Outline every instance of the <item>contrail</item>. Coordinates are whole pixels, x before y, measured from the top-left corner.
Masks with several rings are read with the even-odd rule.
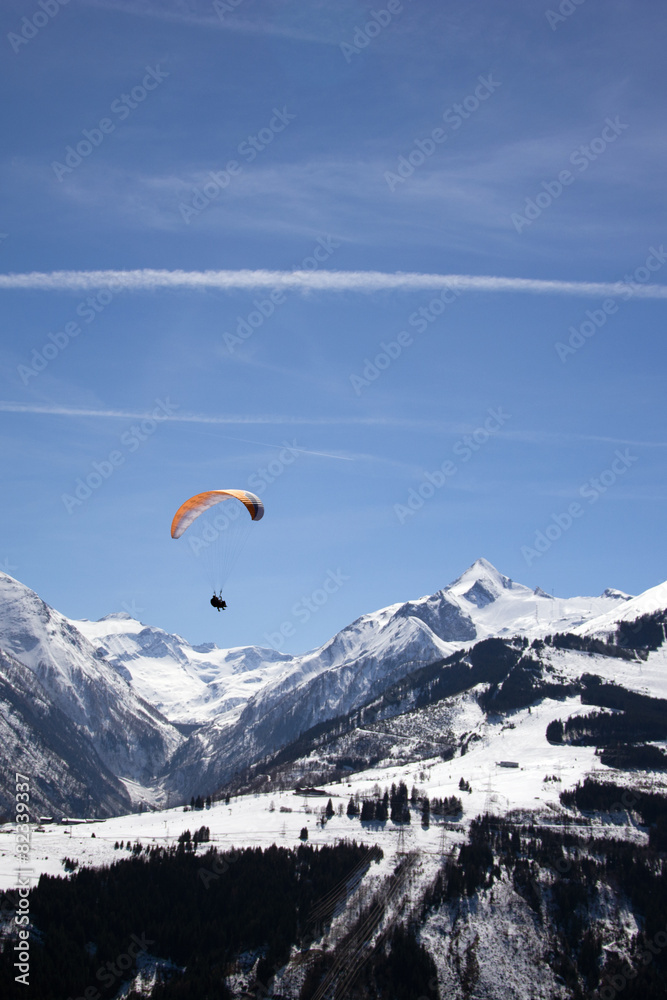
[[[39,404],[0,400],[0,412],[75,417],[147,420],[153,418],[150,411],[145,412],[117,409],[98,409],[61,406],[54,404]],[[298,424],[308,424],[314,421],[294,419],[287,417],[262,416],[251,418],[240,416],[213,416],[183,413],[163,415],[160,419],[165,422],[223,425],[238,425],[251,424],[255,425]],[[354,462],[354,458],[344,455],[307,449],[296,446],[295,450],[303,454]],[[226,439],[248,444],[264,447],[282,449],[284,445],[222,435]]]
[[[363,426],[390,429],[429,431],[441,434],[461,434],[472,430],[472,425],[465,423],[392,417],[335,415],[306,417],[282,414],[224,415],[211,415],[185,412],[166,415],[160,418],[164,422],[204,425],[236,426]],[[139,411],[110,408],[77,407],[57,404],[0,400],[0,413],[13,413],[31,415],[46,415],[67,417],[136,420],[152,419],[151,410]],[[562,444],[572,441],[577,441],[652,448],[667,448],[667,441],[640,440],[585,434],[539,431],[512,431],[502,430],[496,436],[540,445],[549,444]],[[297,447],[298,452],[347,461],[356,460],[346,455],[317,451]],[[283,448],[283,443],[279,444],[223,435],[227,439],[264,447]]]
[[[0,289],[59,291],[86,291],[105,288],[113,292],[166,289],[223,290],[254,290],[268,288],[294,289],[304,292],[311,291],[370,292],[382,290],[417,291],[436,291],[448,288],[454,291],[499,292],[587,297],[630,295],[647,299],[667,299],[667,285],[643,284],[624,282],[587,282],[532,279],[508,277],[404,272],[303,270],[294,271],[246,270],[194,271],[141,269],[137,270],[61,271],[0,274]]]
[[[218,425],[329,425],[366,423],[371,425],[387,423],[383,418],[329,417],[306,418],[281,415],[241,415],[237,414],[225,415],[211,415],[192,413],[173,413],[160,418],[165,422],[173,422]],[[77,407],[54,404],[0,400],[0,412],[34,414],[38,415],[43,414],[70,417],[114,418],[123,419],[151,419],[151,412],[118,409]],[[249,442],[259,444],[263,442]]]

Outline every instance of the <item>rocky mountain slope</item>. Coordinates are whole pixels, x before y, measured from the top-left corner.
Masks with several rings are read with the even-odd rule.
[[[45,755],[34,760],[35,773],[41,783],[45,809],[61,808],[70,800],[70,810],[81,804],[80,793],[63,799],[62,788],[54,798],[46,789],[59,787],[59,776],[73,764],[81,782],[83,773],[91,783],[87,806],[99,808],[103,813],[131,800],[122,783],[124,779],[149,789],[184,737],[158,710],[137,695],[130,684],[63,615],[49,607],[33,591],[4,574],[0,574],[0,649],[5,655],[0,662],[0,669],[5,695],[0,712],[7,727],[17,725],[25,748],[45,745]],[[52,740],[57,730],[62,741],[58,753]],[[92,782],[92,774],[99,770],[99,781]],[[1,790],[6,802],[10,792]]]

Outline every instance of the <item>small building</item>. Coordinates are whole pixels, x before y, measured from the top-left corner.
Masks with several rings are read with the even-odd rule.
[[[498,766],[506,768],[519,768],[519,762],[511,761],[498,761]]]

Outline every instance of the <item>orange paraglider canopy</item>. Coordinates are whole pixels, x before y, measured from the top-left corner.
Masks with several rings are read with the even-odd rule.
[[[181,505],[174,516],[171,527],[171,537],[178,539],[197,518],[201,514],[217,504],[231,498],[239,500],[247,509],[252,521],[259,521],[264,515],[264,506],[261,500],[253,493],[243,490],[212,490],[195,495]]]

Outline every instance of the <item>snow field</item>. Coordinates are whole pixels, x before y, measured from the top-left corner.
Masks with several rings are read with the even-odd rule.
[[[529,710],[519,711],[497,722],[485,724],[483,715],[470,698],[461,721],[480,737],[463,756],[447,761],[436,758],[395,766],[377,767],[350,776],[350,780],[323,786],[327,797],[307,797],[288,791],[234,797],[228,806],[217,801],[209,810],[183,812],[183,807],[129,815],[78,825],[45,825],[42,832],[33,828],[30,862],[35,874],[63,875],[62,858],[75,857],[81,865],[108,865],[128,854],[113,847],[115,842],[169,845],[177,842],[179,835],[188,828],[192,833],[202,825],[210,827],[212,845],[224,850],[249,846],[298,845],[301,827],[308,827],[310,845],[331,844],[342,838],[380,844],[390,865],[395,862],[400,828],[389,820],[386,824],[362,824],[356,819],[335,815],[322,829],[317,820],[330,795],[335,809],[341,802],[345,810],[351,795],[371,796],[375,785],[382,789],[403,780],[411,791],[413,784],[433,798],[455,795],[462,799],[464,812],[459,834],[449,821],[445,830],[434,821],[427,831],[422,828],[416,813],[404,833],[404,850],[438,858],[463,840],[468,822],[485,811],[501,815],[513,810],[562,813],[558,794],[593,773],[600,779],[627,781],[627,776],[601,765],[592,747],[550,746],[545,737],[546,725],[554,719],[590,711],[576,697],[563,702],[547,700]],[[15,886],[17,861],[13,854],[13,827],[0,827],[0,888]],[[461,777],[471,783],[471,793],[458,790]],[[498,767],[500,760],[519,762],[519,768]],[[545,776],[557,775],[561,781],[544,783]]]

